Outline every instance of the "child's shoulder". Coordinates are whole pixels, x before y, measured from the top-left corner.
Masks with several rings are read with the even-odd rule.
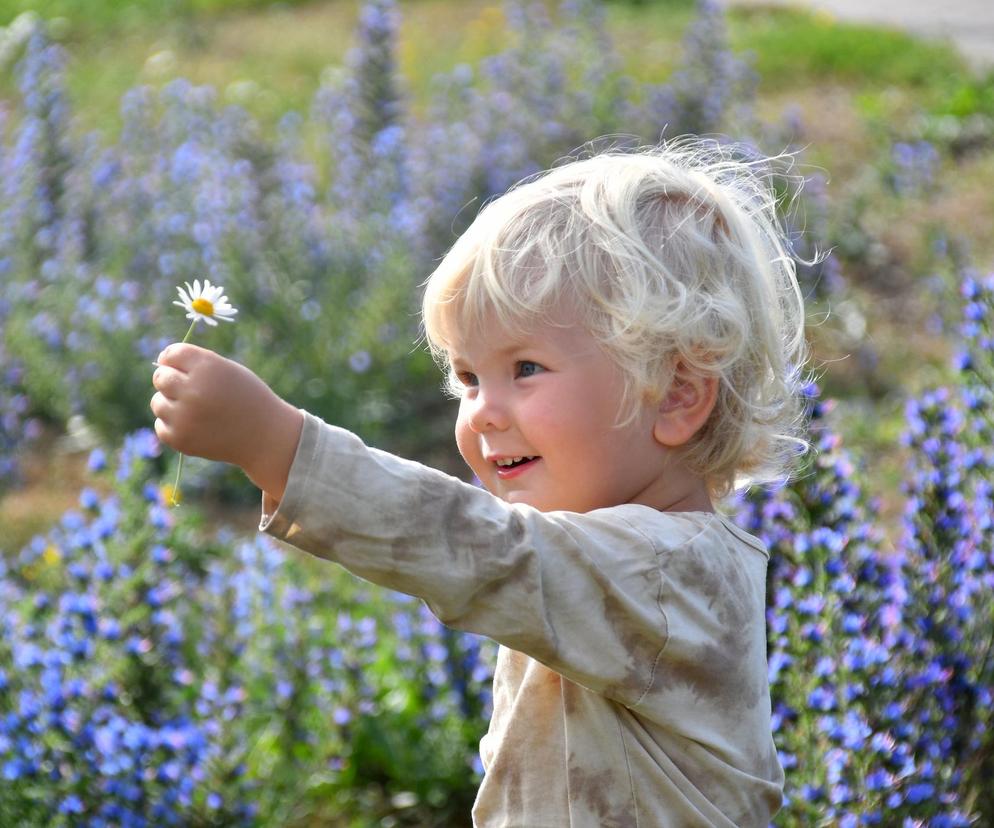
[[[592,512],[604,520],[626,524],[633,530],[646,537],[659,552],[693,551],[722,548],[735,552],[750,550],[768,559],[768,550],[761,540],[747,532],[721,513],[704,511],[668,512],[637,504],[624,504]]]

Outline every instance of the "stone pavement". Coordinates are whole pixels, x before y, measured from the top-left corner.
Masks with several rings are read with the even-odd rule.
[[[770,5],[797,6],[826,12],[840,20],[885,25],[907,30],[917,35],[952,40],[973,65],[983,69],[994,69],[994,0],[724,0],[729,5]]]

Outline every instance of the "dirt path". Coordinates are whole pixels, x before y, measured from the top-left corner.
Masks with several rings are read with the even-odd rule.
[[[726,0],[728,5],[767,5],[798,6],[826,12],[841,20],[885,25],[907,30],[917,35],[951,40],[974,65],[981,69],[994,69],[994,0],[876,0]]]

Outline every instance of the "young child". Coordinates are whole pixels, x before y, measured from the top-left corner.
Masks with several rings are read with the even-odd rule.
[[[422,598],[443,623],[499,641],[492,722],[480,748],[486,773],[473,810],[474,824],[496,828],[766,826],[780,806],[784,779],[771,733],[765,626],[766,549],[714,510],[712,502],[739,478],[764,479],[782,472],[798,450],[800,366],[803,362],[803,302],[764,176],[713,147],[688,141],[635,153],[608,153],[563,165],[513,190],[484,209],[427,281],[423,310],[427,342],[448,367],[449,384],[459,398],[456,444],[486,490],[364,445],[358,438],[282,401],[248,369],[195,345],[170,344],[158,358],[151,405],[161,441],[179,451],[237,464],[264,493],[261,529],[381,585]]]

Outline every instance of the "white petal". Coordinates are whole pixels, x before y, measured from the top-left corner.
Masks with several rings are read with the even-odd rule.
[[[204,316],[203,318],[204,320],[208,325],[215,326],[218,324],[216,320],[210,317]]]
[[[184,304],[189,305],[192,301],[189,295],[181,287],[177,287],[177,290],[180,297]]]

